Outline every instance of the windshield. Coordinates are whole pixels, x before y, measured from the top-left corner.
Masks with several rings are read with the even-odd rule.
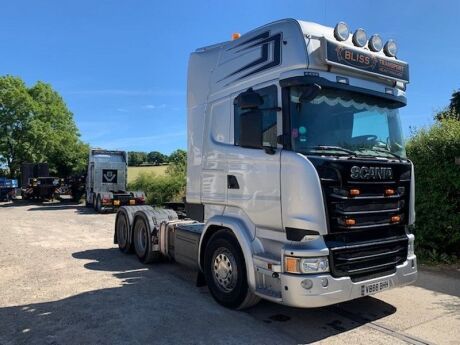
[[[390,107],[393,103],[384,99],[347,91],[334,89],[323,89],[314,99],[308,99],[309,89],[305,87],[291,87],[290,92],[290,106],[291,144],[294,151],[306,154],[322,154],[367,156],[391,158],[406,158],[399,117],[399,110]]]

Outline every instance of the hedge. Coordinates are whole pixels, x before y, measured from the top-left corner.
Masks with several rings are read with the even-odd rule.
[[[425,260],[450,262],[460,257],[460,166],[457,161],[460,157],[460,121],[449,119],[438,121],[428,129],[422,129],[413,134],[406,146],[407,154],[414,164],[415,171],[416,191],[415,205],[416,211],[416,220],[414,231],[416,238],[416,249],[419,256]]]

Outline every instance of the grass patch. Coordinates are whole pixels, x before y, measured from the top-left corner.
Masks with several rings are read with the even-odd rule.
[[[162,176],[166,174],[166,170],[168,166],[169,165],[164,165],[160,166],[150,166],[128,167],[128,183],[131,183],[138,178],[140,174],[144,173],[148,174],[153,173],[158,176]]]

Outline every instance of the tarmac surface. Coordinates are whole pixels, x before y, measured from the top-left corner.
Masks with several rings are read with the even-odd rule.
[[[0,202],[0,344],[279,344],[303,344],[307,343],[338,344],[460,344],[460,272],[455,270],[420,269],[418,281],[414,285],[386,291],[376,295],[333,306],[314,309],[295,309],[264,301],[246,311],[227,310],[214,302],[206,287],[195,287],[195,274],[176,264],[167,262],[147,266],[140,264],[135,255],[123,255],[113,243],[114,214],[99,215],[81,205],[62,203],[27,204],[19,201],[14,204]]]

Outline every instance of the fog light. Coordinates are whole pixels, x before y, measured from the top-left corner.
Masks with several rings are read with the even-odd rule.
[[[378,52],[382,50],[383,46],[383,42],[381,38],[378,34],[373,34],[369,40],[368,45],[369,49],[374,52]]]
[[[362,29],[357,29],[353,35],[352,40],[355,46],[362,47],[364,47],[367,41],[367,36],[364,30]]]
[[[350,32],[348,27],[346,23],[342,22],[340,22],[335,26],[334,30],[334,34],[335,38],[339,41],[344,41],[348,39]]]
[[[313,287],[313,283],[312,280],[308,279],[306,279],[301,282],[301,286],[305,289],[309,290],[310,289]]]
[[[397,51],[397,46],[394,40],[390,39],[391,40],[387,41],[384,47],[384,52],[387,56],[392,57],[396,57]]]
[[[324,277],[324,278],[321,279],[321,284],[323,287],[327,287],[328,285],[328,279]]]

